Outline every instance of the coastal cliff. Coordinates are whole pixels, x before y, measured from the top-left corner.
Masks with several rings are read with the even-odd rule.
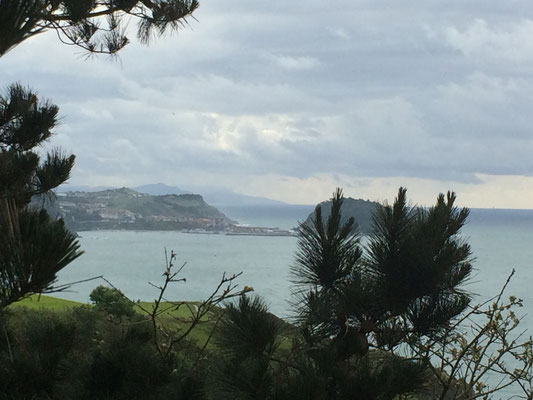
[[[234,222],[216,208],[206,203],[201,196],[196,194],[166,195],[153,196],[126,188],[122,188],[91,192],[73,192],[59,193],[56,200],[60,215],[64,220],[67,227],[75,231],[103,229],[152,230],[176,230],[201,228],[206,230],[221,231]]]

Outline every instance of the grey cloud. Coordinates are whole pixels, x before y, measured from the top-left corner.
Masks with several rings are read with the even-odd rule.
[[[499,2],[417,1],[378,3],[371,1],[340,1],[333,4],[316,1],[275,3],[260,0],[252,2],[231,1],[203,3],[194,22],[174,37],[157,40],[149,48],[131,44],[115,62],[101,57],[84,61],[56,41],[53,35],[37,37],[0,59],[0,75],[6,84],[15,80],[29,84],[61,106],[62,119],[55,142],[79,155],[74,179],[109,177],[145,183],[147,179],[180,177],[180,182],[218,176],[221,182],[228,177],[268,174],[303,178],[323,174],[375,177],[402,176],[475,183],[477,174],[512,174],[533,175],[531,125],[533,47],[523,39],[533,30],[533,8],[522,1]]]

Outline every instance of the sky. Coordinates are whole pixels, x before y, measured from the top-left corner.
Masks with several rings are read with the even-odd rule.
[[[533,5],[532,1],[440,0],[395,1],[343,0],[332,2],[309,0],[288,2],[264,1],[203,0],[189,25],[177,33],[153,40],[148,47],[135,41],[135,23],[130,21],[130,43],[116,60],[102,55],[87,59],[81,50],[61,44],[53,31],[27,40],[0,59],[0,84],[21,82],[59,106],[61,121],[49,146],[57,146],[78,156],[70,183],[77,185],[133,186],[161,182],[186,188],[202,186],[224,187],[243,194],[265,197],[296,204],[313,204],[329,198],[336,187],[342,187],[349,197],[392,201],[400,185],[406,187],[413,204],[431,205],[439,192],[456,191],[458,205],[483,208],[533,208]]]

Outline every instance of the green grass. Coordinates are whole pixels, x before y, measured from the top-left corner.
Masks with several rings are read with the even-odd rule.
[[[10,305],[11,308],[24,307],[31,309],[44,309],[56,311],[61,311],[80,306],[87,305],[87,303],[84,303],[58,298],[52,296],[40,295],[35,294],[21,300]],[[162,302],[160,306],[160,310],[166,310],[159,317],[165,320],[172,320],[175,318],[187,318],[191,316],[189,309],[184,303],[180,308],[172,307],[172,303],[168,302]],[[141,302],[138,304],[148,311],[152,310],[153,302]],[[144,311],[135,305],[134,308],[139,315],[147,315]],[[192,307],[201,304],[198,302],[185,302]]]
[[[162,302],[159,307],[161,311],[165,311],[159,316],[164,319],[183,318],[188,318],[192,315],[187,305],[194,307],[201,303],[199,302],[183,302],[184,304],[179,307],[174,306],[175,303],[182,303],[180,302]],[[146,310],[151,311],[153,306],[153,302],[146,302],[142,301],[137,303]],[[142,315],[147,314],[139,307],[134,307],[136,311]]]
[[[158,324],[168,330],[176,332],[184,332],[190,325],[187,321],[191,316],[191,309],[201,303],[197,302],[185,302],[179,307],[173,306],[174,303],[168,302],[162,302],[160,305],[160,310],[165,311],[158,315]],[[79,306],[88,305],[84,303],[42,295],[33,295],[8,306],[12,310],[23,307],[35,310],[46,310],[58,312],[65,311]],[[192,341],[198,347],[203,347],[210,335],[214,327],[214,321],[209,321],[209,316],[204,316],[201,323],[196,326],[188,336],[188,340]],[[281,339],[280,350],[287,350],[291,345],[291,340],[287,336]],[[153,306],[153,302],[138,302],[139,306],[150,312]],[[139,315],[148,316],[141,308],[134,305],[134,309]],[[211,341],[206,348],[212,349],[214,346]]]
[[[57,298],[56,297],[41,295],[33,295],[10,305],[10,309],[15,309],[19,307],[25,307],[31,309],[43,309],[57,311],[61,311],[80,306],[85,304],[79,302]]]
[[[158,316],[158,323],[164,328],[175,332],[179,334],[187,330],[190,325],[189,321],[192,315],[191,312],[201,302],[184,302],[181,306],[177,307],[173,304],[182,302],[170,303],[172,302],[161,302],[159,311],[163,311]],[[209,338],[214,327],[214,321],[209,319],[212,313],[203,317],[200,323],[188,334],[188,339],[193,342],[199,347],[203,346]],[[139,305],[148,311],[152,310],[153,302],[140,302]],[[135,307],[136,312],[142,315],[147,315],[140,307]],[[212,348],[213,344],[209,343],[208,348]]]
[[[188,304],[191,308],[199,304],[199,302],[187,302],[178,308],[169,302],[163,302],[160,306],[160,310],[165,311],[158,315],[158,323],[163,326],[168,330],[183,332],[191,325],[186,321],[192,316]],[[20,309],[24,307],[28,309],[37,310],[45,310],[59,312],[88,304],[44,295],[33,295],[8,306],[12,310]],[[208,339],[213,327],[213,323],[209,321],[207,316],[202,319],[202,322],[193,329],[187,338],[193,342],[199,347],[203,346]],[[153,302],[141,302],[138,304],[148,311],[152,310]],[[148,316],[141,308],[134,305],[134,309],[139,315]]]

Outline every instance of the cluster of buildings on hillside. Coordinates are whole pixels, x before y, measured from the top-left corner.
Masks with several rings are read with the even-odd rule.
[[[138,197],[151,196],[124,189],[119,189],[93,193],[73,192],[58,195],[58,203],[59,209],[69,228],[73,230],[116,229],[157,230],[179,230],[190,233],[223,233],[229,235],[264,236],[294,236],[295,232],[291,230],[282,230],[278,228],[254,227],[237,225],[220,213],[215,217],[197,216],[202,214],[202,207],[175,205],[164,201],[152,202],[133,202],[131,209],[126,209],[124,205],[132,202],[132,197]]]
[[[216,218],[189,216],[149,214],[149,212],[141,213],[136,213],[128,209],[111,207],[103,202],[95,201],[88,202],[86,201],[74,202],[67,198],[60,198],[58,203],[60,211],[65,220],[76,225],[90,226],[92,228],[96,228],[100,225],[105,228],[110,225],[114,226],[127,224],[156,226],[161,225],[173,225],[177,229],[184,228],[198,228],[214,230],[223,230],[229,225],[229,221],[224,218]]]

